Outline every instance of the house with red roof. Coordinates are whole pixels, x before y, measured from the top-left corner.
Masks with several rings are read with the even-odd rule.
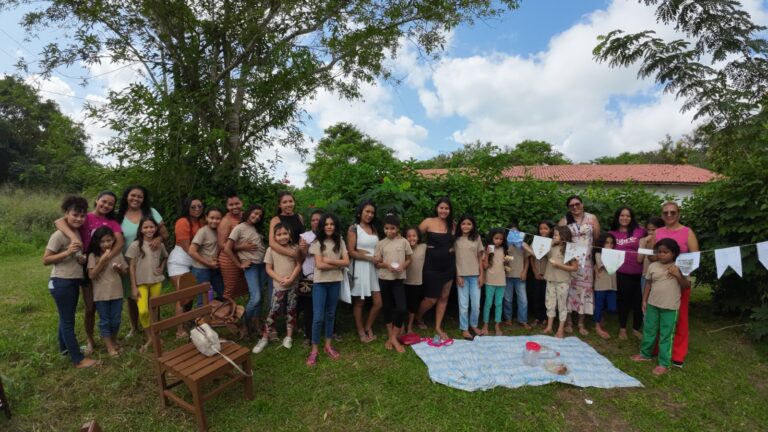
[[[553,181],[567,184],[577,189],[584,188],[592,183],[600,182],[607,187],[620,187],[629,182],[633,182],[642,186],[647,190],[662,196],[673,195],[679,201],[691,195],[696,187],[719,178],[719,175],[709,170],[691,165],[651,164],[619,165],[585,164],[568,165],[522,166],[513,166],[503,171],[503,175],[513,181],[519,181],[529,178],[544,181]],[[449,169],[423,169],[417,171],[425,177],[433,177],[447,174]]]

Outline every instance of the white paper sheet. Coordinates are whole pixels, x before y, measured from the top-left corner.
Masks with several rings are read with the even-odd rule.
[[[653,249],[642,248],[638,248],[638,252],[637,253],[641,255],[653,255],[655,254],[653,250]]]
[[[552,242],[551,238],[535,235],[531,246],[537,259],[540,259],[546,255],[550,251]]]
[[[758,255],[758,259],[763,265],[768,270],[768,240],[757,244],[756,246]]]
[[[700,263],[700,252],[693,252],[689,253],[684,253],[679,255],[676,261],[676,265],[680,268],[681,272],[684,276],[688,276],[699,267]]]
[[[742,278],[742,264],[740,248],[739,246],[732,247],[715,250],[717,277],[721,278],[727,268],[730,267]]]
[[[625,260],[625,251],[623,251],[612,249],[602,249],[601,254],[603,265],[608,274],[613,275],[624,262]]]
[[[566,248],[564,256],[564,262],[567,263],[572,259],[575,258],[579,261],[579,267],[583,267],[586,262],[586,256],[588,252],[588,247],[583,244],[572,243],[568,242],[566,245]]]

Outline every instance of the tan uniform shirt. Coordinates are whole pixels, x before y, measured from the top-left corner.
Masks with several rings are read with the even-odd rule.
[[[478,276],[480,273],[480,258],[477,257],[483,252],[483,246],[479,237],[473,241],[469,240],[467,236],[461,236],[456,239],[455,244],[455,252],[457,272],[457,276]]]
[[[611,275],[606,271],[602,262],[601,253],[595,253],[595,264],[594,268],[595,272],[594,279],[594,291],[616,291],[617,289],[616,274]],[[597,269],[601,269],[600,273]]]
[[[525,250],[521,248],[519,249],[513,246],[509,246],[506,253],[514,258],[512,261],[505,264],[512,270],[506,273],[506,277],[513,278],[520,278],[523,271],[525,265],[525,261],[529,255]]]
[[[663,264],[660,262],[654,262],[649,265],[648,271],[645,276],[647,280],[651,280],[651,289],[648,299],[648,304],[664,309],[675,310],[679,309],[680,304],[681,290],[679,283],[674,277],[668,274],[668,269],[672,264]]]
[[[504,258],[504,252],[500,249],[496,249],[493,254],[492,261],[489,260],[489,266],[486,270],[485,275],[485,283],[489,285],[505,287],[506,285],[506,278]]]
[[[54,264],[50,276],[64,279],[83,279],[83,268],[77,261],[76,253],[68,256],[59,262]],[[50,237],[46,249],[52,252],[57,253],[62,252],[68,248],[71,242],[69,238],[62,232],[57,230]],[[78,231],[74,230],[78,238],[80,237]]]
[[[416,286],[422,285],[422,272],[425,258],[426,248],[426,244],[422,243],[418,243],[415,247],[412,248],[411,263],[406,272],[406,278],[404,284]]]
[[[343,240],[340,243],[339,252],[333,252],[334,242],[330,239],[325,239],[325,250],[321,252],[320,243],[316,239],[310,246],[308,253],[311,255],[316,255],[321,254],[324,258],[341,259],[343,255],[347,253],[346,245]],[[343,280],[343,269],[337,268],[330,270],[323,270],[316,268],[314,273],[313,282],[338,282]]]
[[[131,244],[126,252],[125,257],[135,261],[135,271],[136,285],[150,285],[164,281],[164,274],[155,274],[155,270],[159,267],[162,262],[168,255],[164,245],[162,245],[156,250],[152,250],[148,242],[144,242],[142,249],[143,255],[139,257],[139,241],[137,240]]]
[[[393,239],[385,238],[377,243],[373,257],[380,257],[384,263],[391,263],[395,262],[399,263],[401,269],[403,269],[403,265],[407,257],[411,256],[413,253],[409,243],[403,237],[399,236]],[[397,273],[391,271],[387,268],[378,268],[378,278],[384,280],[388,280],[405,279],[407,274],[407,269],[401,272]]]
[[[571,278],[571,273],[567,271],[555,267],[554,265],[548,264],[546,269],[545,278],[548,282],[568,282]],[[563,253],[561,249],[561,245],[554,245],[554,243],[547,256],[547,259],[553,259],[556,263],[565,264],[563,261],[564,257]]]
[[[237,256],[240,261],[249,261],[252,263],[259,264],[264,262],[264,257],[266,250],[263,239],[261,235],[254,226],[246,222],[244,222],[237,225],[232,231],[229,236],[229,239],[234,241],[235,244],[248,243],[257,244],[257,250],[253,251],[249,250],[245,250],[237,251]]]
[[[272,264],[274,272],[281,276],[286,277],[291,276],[297,264],[295,259],[290,256],[283,255],[277,252],[270,247],[266,251],[264,261],[267,264]],[[295,288],[298,283],[299,277],[297,276],[289,286],[283,286],[275,280],[273,284],[276,291],[283,291]],[[288,247],[293,250],[297,249],[298,245],[292,245]]]
[[[127,263],[122,254],[119,254],[112,258],[108,264],[104,266],[101,272],[95,277],[90,279],[93,286],[93,301],[108,301],[123,298],[124,292],[122,284],[122,279],[120,273],[113,267],[116,263],[127,268]],[[87,265],[88,270],[95,268],[98,262],[101,257],[97,257],[93,254],[89,254]]]
[[[217,235],[216,231],[207,226],[204,226],[198,230],[191,242],[193,244],[197,245],[198,253],[205,258],[212,259],[218,257],[219,251]],[[209,267],[194,259],[193,261],[192,267],[205,269]]]

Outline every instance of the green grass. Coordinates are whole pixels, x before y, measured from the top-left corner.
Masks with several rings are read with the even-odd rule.
[[[254,359],[254,401],[245,401],[239,387],[212,400],[206,406],[211,431],[326,430],[336,431],[361,430],[539,430],[692,430],[764,430],[768,422],[768,371],[766,346],[749,343],[739,328],[711,333],[707,331],[739,323],[711,314],[706,290],[697,290],[691,309],[691,346],[686,368],[656,379],[650,372],[652,365],[631,363],[629,356],[637,351],[637,341],[602,340],[592,335],[586,340],[622,370],[642,381],[644,388],[603,390],[557,384],[469,393],[430,382],[425,366],[411,350],[401,355],[386,351],[379,341],[367,346],[355,341],[351,315],[342,307],[339,330],[345,338],[338,346],[343,358],[335,364],[322,355],[314,370],[303,365],[307,352],[298,342],[291,351],[271,345]],[[4,258],[0,270],[0,370],[14,415],[9,422],[0,416],[0,431],[74,430],[88,420],[96,418],[106,431],[195,431],[194,419],[177,407],[160,410],[150,355],[138,354],[138,339],[127,342],[127,351],[120,358],[110,359],[100,346],[97,355],[105,362],[99,369],[75,370],[66,358],[57,355],[55,307],[46,287],[49,268],[44,268],[39,257]],[[83,342],[82,317],[78,315],[78,339]]]
[[[57,194],[31,191],[27,189],[14,189],[3,186],[0,190],[0,256],[33,254],[45,246],[49,237],[54,230],[53,221],[61,216],[60,205],[65,194]]]

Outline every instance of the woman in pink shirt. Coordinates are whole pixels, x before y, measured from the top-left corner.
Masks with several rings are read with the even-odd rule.
[[[664,238],[670,238],[676,241],[680,248],[680,253],[695,252],[699,251],[699,244],[696,236],[692,229],[681,224],[680,221],[680,206],[675,202],[667,202],[662,205],[662,216],[665,226],[656,230],[652,242],[654,243]],[[677,322],[673,340],[672,362],[673,366],[682,367],[687,354],[689,330],[688,321],[688,313],[691,287],[681,289],[681,299]]]
[[[615,249],[625,251],[624,262],[619,268],[616,274],[619,320],[620,327],[619,334],[620,339],[627,339],[627,324],[630,311],[633,315],[633,332],[638,338],[642,338],[641,328],[643,319],[642,308],[642,294],[641,279],[643,267],[637,260],[637,253],[641,239],[646,235],[646,231],[638,225],[634,213],[631,208],[624,206],[616,210],[609,233],[613,235],[616,239]]]

